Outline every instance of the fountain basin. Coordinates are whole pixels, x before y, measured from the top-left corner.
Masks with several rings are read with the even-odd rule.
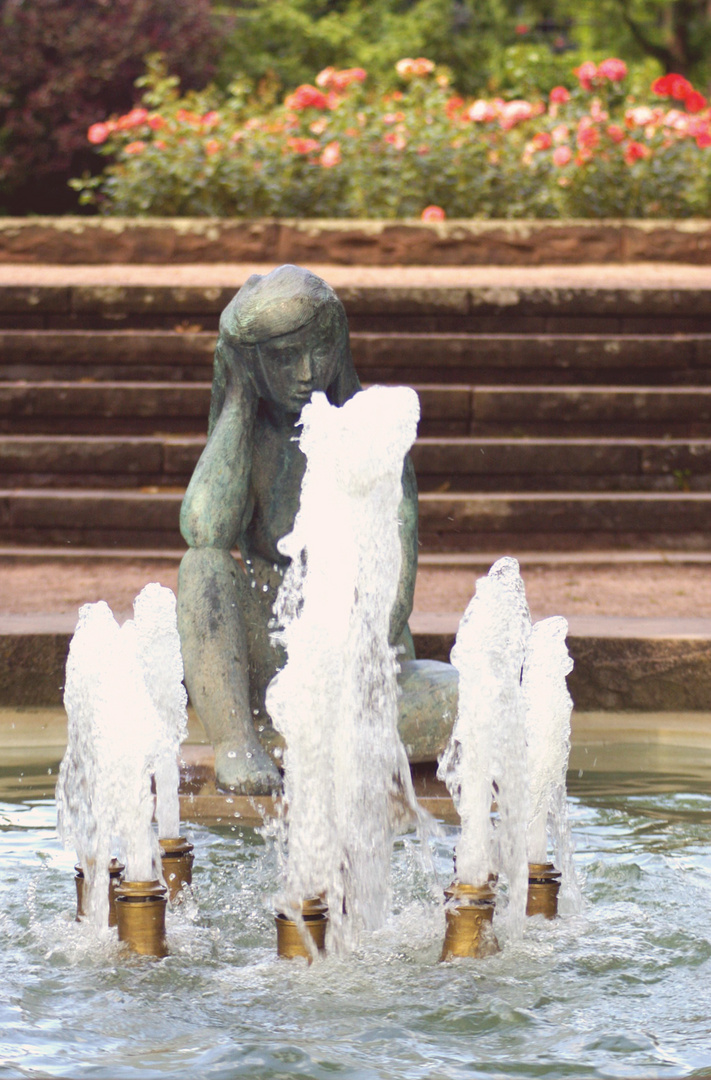
[[[275,957],[272,897],[278,879],[275,852],[249,819],[237,817],[230,796],[210,795],[212,811],[200,820],[201,795],[185,796],[183,822],[195,849],[194,894],[166,916],[170,955],[159,962],[122,951],[113,936],[98,942],[74,918],[73,852],[63,852],[56,837],[52,786],[62,752],[61,715],[6,713],[1,716],[0,830],[3,872],[0,882],[0,970],[4,984],[1,1066],[9,1076],[33,1070],[55,1076],[154,1077],[182,1074],[272,1077],[292,1076],[392,1078],[591,1075],[679,1077],[711,1067],[707,1019],[711,1002],[706,974],[711,957],[711,715],[585,714],[574,715],[569,797],[584,907],[557,920],[530,919],[524,940],[489,958],[438,963],[444,936],[443,888],[450,882],[457,825],[445,823],[433,850],[438,881],[419,865],[416,841],[407,835],[397,842],[393,862],[393,915],[383,930],[365,939],[354,958],[283,964]],[[420,794],[447,809],[431,775],[417,779]]]

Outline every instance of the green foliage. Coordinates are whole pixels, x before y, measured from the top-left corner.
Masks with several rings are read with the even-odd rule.
[[[573,63],[569,52],[554,53],[545,42],[532,44],[520,42],[502,50],[499,69],[490,83],[490,89],[503,92],[510,98],[523,98],[534,96],[547,95],[555,86],[562,85],[572,89],[576,82],[572,69]]]
[[[0,212],[52,212],[69,208],[73,199],[66,180],[79,170],[96,164],[86,145],[86,128],[96,116],[129,108],[135,99],[134,81],[143,69],[145,53],[161,49],[186,86],[206,85],[216,58],[218,34],[209,0],[193,0],[187,5],[168,0],[0,0]]]
[[[229,15],[232,31],[226,34],[218,81],[225,87],[238,73],[257,85],[266,77],[285,90],[309,80],[314,72],[326,66],[362,66],[382,82],[392,81],[392,66],[401,56],[426,56],[450,70],[454,86],[462,93],[502,92],[514,98],[567,81],[563,74],[583,59],[600,59],[614,54],[632,66],[653,60],[657,73],[678,71],[702,87],[711,87],[711,7],[707,0],[440,0],[222,0],[219,10]]]
[[[414,217],[433,205],[449,218],[604,217],[686,217],[711,213],[711,111],[691,95],[687,112],[683,100],[666,100],[647,91],[646,100],[630,98],[624,65],[614,60],[593,71],[568,93],[559,85],[550,102],[538,94],[530,100],[466,100],[452,93],[446,72],[425,61],[400,61],[394,74],[398,89],[380,85],[362,70],[321,72],[319,88],[306,84],[277,104],[250,98],[246,84],[235,82],[225,95],[213,90],[179,96],[177,82],[154,57],[142,82],[144,108],[90,127],[89,138],[112,159],[100,181],[90,177],[74,182],[84,201],[109,214],[391,218]]]
[[[620,56],[630,63],[653,58],[664,72],[674,71],[683,74],[700,86],[708,88],[711,83],[711,7],[707,0],[553,0],[525,0],[526,21],[535,22],[552,15],[559,24],[569,24],[571,43],[583,54],[594,58],[596,53]]]
[[[392,67],[402,56],[426,56],[453,72],[458,90],[473,93],[486,87],[495,76],[501,43],[515,42],[516,4],[508,0],[336,0],[330,3],[307,0],[250,0],[225,7],[234,17],[232,33],[228,36],[220,65],[220,79],[224,85],[239,72],[257,85],[267,72],[284,88],[292,88],[313,78],[313,73],[329,65],[341,67],[361,66],[381,82],[396,85]]]

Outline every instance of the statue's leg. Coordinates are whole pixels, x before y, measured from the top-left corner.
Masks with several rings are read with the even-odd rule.
[[[400,690],[398,727],[399,733],[411,763],[436,761],[446,747],[457,714],[458,704],[458,672],[452,665],[432,660],[415,660],[407,659],[400,662],[401,669],[398,679]]]
[[[245,576],[248,586],[248,603],[245,607],[245,618],[247,627],[249,648],[249,682],[251,714],[262,745],[279,758],[285,742],[275,730],[265,704],[266,690],[272,678],[285,663],[286,658],[283,648],[273,643],[270,631],[274,616],[273,606],[283,579],[283,573],[278,567],[255,554],[248,564]]]
[[[265,794],[281,786],[280,773],[260,743],[252,721],[249,680],[249,650],[245,616],[251,605],[245,573],[227,551],[210,548],[190,548],[184,557],[180,567],[178,597],[178,619],[187,688],[193,705],[215,749],[216,778],[219,784],[243,794]]]

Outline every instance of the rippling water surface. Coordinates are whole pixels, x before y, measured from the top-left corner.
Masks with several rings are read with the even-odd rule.
[[[277,960],[270,898],[276,883],[276,859],[270,843],[246,827],[191,827],[196,856],[194,895],[167,919],[171,955],[161,962],[125,955],[112,937],[100,942],[74,920],[73,858],[56,840],[54,803],[37,784],[38,763],[24,798],[16,769],[0,809],[0,1077],[305,1077],[356,1080],[416,1078],[538,1077],[679,1077],[711,1069],[711,789],[705,781],[658,774],[653,785],[636,772],[570,777],[570,805],[584,905],[554,922],[529,919],[524,940],[485,960],[438,964],[444,926],[440,895],[450,876],[455,830],[448,826],[435,848],[438,881],[424,870],[412,837],[397,843],[394,859],[394,912],[388,925],[348,960],[329,958],[312,965]]]

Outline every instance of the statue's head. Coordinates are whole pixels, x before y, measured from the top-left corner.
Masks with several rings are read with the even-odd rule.
[[[298,414],[315,390],[324,391],[334,404],[341,404],[359,388],[350,352],[347,320],[343,306],[333,289],[323,280],[309,271],[292,265],[284,265],[265,275],[252,275],[225,309],[220,320],[220,347],[244,366],[259,397],[276,404],[289,413]]]

